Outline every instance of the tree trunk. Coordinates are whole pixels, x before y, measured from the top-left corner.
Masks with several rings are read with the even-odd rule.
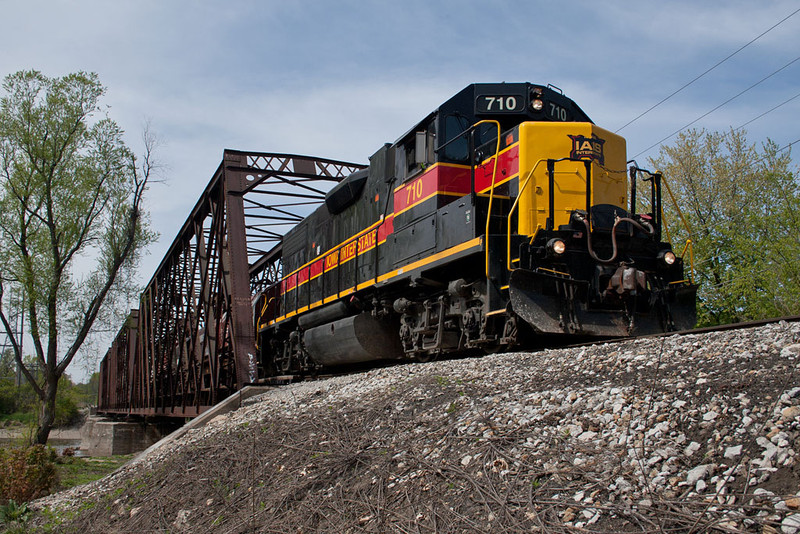
[[[36,443],[44,445],[46,444],[55,420],[56,412],[56,399],[58,379],[54,377],[47,377],[46,383],[43,389],[44,393],[38,427],[36,435]]]

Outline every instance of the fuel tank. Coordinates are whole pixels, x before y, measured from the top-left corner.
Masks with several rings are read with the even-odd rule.
[[[325,366],[333,366],[385,359],[399,359],[404,356],[399,336],[399,324],[374,317],[367,312],[308,329],[304,332],[303,341],[306,351],[315,362]]]

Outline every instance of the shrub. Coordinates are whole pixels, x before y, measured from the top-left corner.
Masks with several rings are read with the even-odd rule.
[[[56,403],[56,413],[54,425],[58,427],[63,426],[70,426],[79,422],[81,418],[79,408],[75,400],[70,396],[57,396]]]
[[[53,449],[40,445],[34,445],[26,448],[18,448],[0,449],[0,504],[5,504],[12,500],[19,504],[49,494],[58,482],[58,475],[55,464],[56,454]]]

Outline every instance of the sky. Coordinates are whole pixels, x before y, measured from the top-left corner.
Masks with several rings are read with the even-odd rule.
[[[577,102],[596,124],[627,137],[629,157],[646,167],[647,158],[658,155],[658,143],[687,125],[716,132],[736,128],[800,94],[800,55],[800,13],[797,1],[654,1],[430,0],[379,1],[323,0],[0,0],[0,76],[32,68],[54,78],[75,71],[96,71],[107,90],[103,99],[108,115],[124,128],[129,146],[142,151],[141,133],[147,122],[160,139],[161,182],[153,185],[147,197],[152,223],[161,236],[140,267],[142,282],[148,281],[221,160],[224,149],[300,154],[362,163],[384,143],[394,141],[435,107],[472,82],[529,82],[554,85]],[[746,125],[749,140],[758,144],[772,138],[781,148],[800,139],[800,97]],[[744,49],[644,116],[624,125],[747,44]],[[706,117],[701,116],[770,75],[767,79]]]

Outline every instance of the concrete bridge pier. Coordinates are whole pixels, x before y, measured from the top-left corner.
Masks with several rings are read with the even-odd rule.
[[[159,441],[164,436],[175,430],[180,425],[139,421],[121,421],[99,416],[89,416],[81,430],[81,451],[88,456],[98,457],[130,454],[142,451]]]

